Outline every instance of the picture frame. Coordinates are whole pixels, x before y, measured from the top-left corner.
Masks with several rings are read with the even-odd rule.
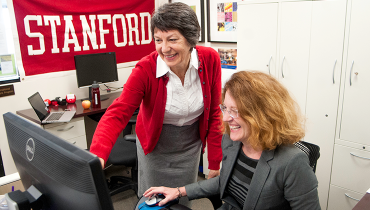
[[[201,31],[200,35],[199,42],[205,42],[205,29],[204,25],[205,25],[204,5],[204,1],[202,0],[169,0],[169,3],[181,2],[186,4],[190,6],[196,13],[199,22],[200,28],[201,26]]]
[[[221,63],[221,77],[222,87],[223,89],[226,83],[230,78],[233,74],[239,71],[237,67],[237,48],[235,47],[211,47],[216,51],[217,51],[220,57]]]
[[[220,57],[221,63],[221,68],[224,69],[237,70],[237,49],[235,48],[216,48],[215,50],[217,51]]]
[[[227,0],[207,0],[207,22],[208,42],[234,43],[238,42],[237,41],[237,2],[242,0],[225,1]]]

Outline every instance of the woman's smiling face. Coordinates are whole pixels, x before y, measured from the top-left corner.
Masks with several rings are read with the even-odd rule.
[[[226,109],[223,113],[223,121],[227,123],[229,123],[228,124],[230,128],[230,139],[234,141],[239,141],[245,143],[246,143],[250,135],[250,128],[249,124],[244,121],[239,115],[239,113],[237,117],[235,116],[231,117],[229,113],[232,110],[237,112],[237,107],[236,103],[234,99],[229,93],[229,91],[227,91],[225,95],[224,104],[226,108]]]
[[[154,30],[154,37],[156,50],[164,62],[169,66],[172,71],[183,70],[187,70],[189,63],[191,54],[190,50],[190,46],[186,39],[178,30],[174,30],[162,31],[156,28]]]

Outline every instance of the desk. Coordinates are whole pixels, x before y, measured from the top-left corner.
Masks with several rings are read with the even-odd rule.
[[[18,171],[17,173],[11,174],[0,178],[0,195],[3,195],[9,192],[15,191],[18,190],[24,191],[24,189],[23,185],[20,180],[20,175],[19,177]]]
[[[111,105],[114,100],[120,96],[121,92],[117,92],[109,94],[109,99],[101,101],[101,108],[94,108],[90,107],[89,109],[84,109],[82,106],[81,100],[76,100],[75,104],[69,104],[61,106],[49,106],[49,111],[54,112],[63,111],[67,109],[75,110],[76,112],[74,119],[83,117],[86,137],[87,148],[89,148],[91,143],[93,134],[95,130],[97,123],[87,117],[90,115],[97,114],[105,112],[107,108]],[[42,124],[35,112],[32,108],[18,111],[15,113],[45,128],[46,124]],[[48,126],[52,124],[47,124]]]
[[[366,193],[355,206],[353,209],[354,210],[369,210],[370,208],[370,188]]]
[[[105,112],[106,110],[112,103],[116,98],[120,96],[121,92],[117,92],[115,93],[109,94],[109,99],[102,101],[101,102],[101,108],[94,108],[90,107],[89,109],[85,109],[82,107],[81,100],[75,100],[77,101],[73,104],[69,104],[62,106],[49,106],[49,111],[55,112],[60,111],[58,112],[63,111],[66,109],[76,110],[76,114],[73,118],[83,117],[86,116],[99,113]],[[42,125],[41,121],[40,121],[35,112],[31,107],[30,109],[20,110],[15,113],[29,120],[38,124]]]

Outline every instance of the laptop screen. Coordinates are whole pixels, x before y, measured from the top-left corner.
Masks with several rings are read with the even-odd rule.
[[[31,105],[35,111],[41,122],[42,121],[47,117],[48,113],[49,115],[48,109],[45,104],[39,93],[40,92],[37,92],[30,97],[28,99]]]

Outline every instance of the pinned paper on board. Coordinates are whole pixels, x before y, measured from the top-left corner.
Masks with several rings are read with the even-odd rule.
[[[12,59],[12,56],[10,55],[0,55],[0,66],[1,74],[3,75],[8,74],[12,74],[14,71]]]

